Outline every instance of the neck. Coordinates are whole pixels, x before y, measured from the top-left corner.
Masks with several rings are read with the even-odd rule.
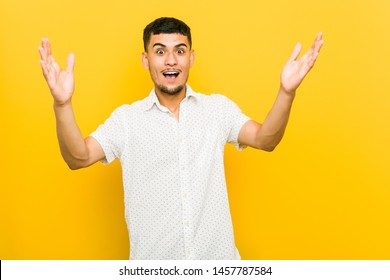
[[[180,105],[181,101],[185,98],[186,94],[186,88],[183,89],[183,90],[178,93],[173,95],[165,93],[157,89],[155,89],[156,94],[160,104],[170,110],[172,114],[174,114],[178,119],[180,109]]]

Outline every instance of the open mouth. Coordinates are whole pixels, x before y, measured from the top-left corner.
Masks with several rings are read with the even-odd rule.
[[[178,77],[180,73],[178,72],[180,71],[165,71],[164,73],[163,71],[163,75],[167,78],[174,78]]]

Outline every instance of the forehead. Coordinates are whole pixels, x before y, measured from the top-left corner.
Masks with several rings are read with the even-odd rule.
[[[152,47],[152,49],[155,44],[161,44],[168,47],[173,47],[181,44],[185,44],[189,49],[189,42],[187,36],[183,35],[179,33],[174,33],[170,34],[164,33],[160,33],[162,34],[152,34],[150,38],[150,42],[148,47]]]

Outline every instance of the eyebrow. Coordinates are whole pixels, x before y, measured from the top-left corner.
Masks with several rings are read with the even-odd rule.
[[[167,46],[161,43],[155,43],[153,46],[153,48],[160,46],[158,47],[165,47],[163,48],[167,47]],[[181,43],[176,45],[175,44],[175,48],[184,47],[188,48],[188,47],[185,43]]]

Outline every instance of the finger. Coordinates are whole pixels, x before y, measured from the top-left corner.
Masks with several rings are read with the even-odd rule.
[[[38,46],[38,50],[41,58],[43,61],[45,58],[45,52],[42,46]]]
[[[42,38],[42,47],[39,47],[42,59],[46,62],[47,65],[46,66],[49,71],[52,71],[58,73],[62,70],[61,69],[57,62],[55,60],[51,52],[51,50],[50,41],[46,38]]]
[[[42,38],[41,43],[41,47],[39,48],[40,50],[41,56],[43,60],[47,61],[48,57],[47,52],[47,43],[48,39],[44,38]]]
[[[61,69],[58,63],[57,63],[52,55],[51,54],[49,58],[50,64],[50,65],[57,73],[61,72]]]
[[[40,61],[42,71],[44,76],[47,82],[48,80],[49,82],[49,80],[51,77],[51,73],[45,61],[43,60]]]
[[[49,39],[45,38],[45,44],[47,52],[48,57],[49,56],[52,55],[50,42]]]
[[[315,42],[318,42],[322,40],[323,33],[321,32],[319,32],[316,37]]]
[[[66,72],[71,73],[73,73],[75,61],[75,55],[72,53],[68,55],[66,68]]]
[[[322,39],[322,32],[319,32],[316,37],[310,49],[309,49],[305,55],[306,60],[308,64],[312,67],[319,54],[320,49],[324,42]]]
[[[45,60],[40,60],[40,64],[44,75],[45,76],[49,75],[49,71],[47,67],[45,62],[43,61]]]
[[[307,63],[310,69],[311,68],[312,68],[318,57],[319,53],[319,51],[323,43],[322,43],[318,45],[317,45],[315,50],[311,51],[310,55],[308,57]]]
[[[48,47],[49,49],[48,45],[49,47],[49,39],[45,38],[42,38],[42,45],[43,53],[45,61],[47,61],[49,57],[49,52]]]
[[[321,48],[324,43],[324,41],[322,39],[323,33],[321,32],[320,31],[317,35],[312,47],[313,51],[317,56]]]
[[[42,41],[45,52],[46,59],[45,57],[45,59],[47,63],[51,63],[54,64],[55,62],[55,60],[52,54],[50,42],[47,38],[43,38]],[[56,69],[60,67],[55,67]]]
[[[53,76],[57,76],[61,71],[60,67],[55,63],[53,63],[49,62],[51,63],[46,63],[46,66],[49,71]]]
[[[297,43],[295,47],[294,48],[294,49],[290,58],[290,61],[292,61],[296,60],[300,53],[302,48],[302,45],[299,43]]]

